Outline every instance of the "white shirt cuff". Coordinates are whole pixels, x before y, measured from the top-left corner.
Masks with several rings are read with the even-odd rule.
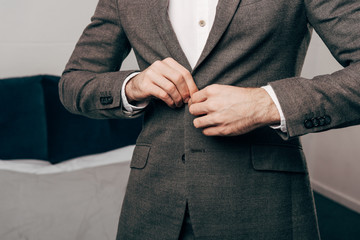
[[[132,114],[132,115],[137,113],[144,109],[149,103],[149,101],[138,102],[136,105],[133,105],[129,103],[127,98],[125,94],[125,87],[129,80],[130,80],[134,77],[140,73],[141,72],[135,72],[131,74],[124,80],[123,86],[122,84],[121,95],[122,101],[124,110],[123,111],[128,114]]]
[[[284,115],[277,97],[273,89],[270,85],[269,85],[261,87],[268,93],[275,104],[279,113],[280,117],[280,125],[278,126],[269,126],[274,129],[279,129],[283,132],[286,133],[287,131],[286,121]]]

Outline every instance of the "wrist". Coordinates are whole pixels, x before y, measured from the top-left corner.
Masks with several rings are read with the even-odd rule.
[[[128,103],[132,104],[132,103],[136,102],[136,100],[133,94],[134,93],[134,89],[133,82],[135,77],[136,79],[136,75],[133,79],[131,79],[126,83],[125,88],[125,95],[128,101]]]
[[[259,92],[261,95],[260,99],[261,103],[260,105],[262,110],[262,113],[260,117],[260,122],[264,125],[279,125],[281,121],[281,119],[280,114],[276,105],[271,97],[265,89],[261,88],[259,88]]]

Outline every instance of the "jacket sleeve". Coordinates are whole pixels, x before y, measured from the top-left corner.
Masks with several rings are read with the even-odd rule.
[[[131,50],[130,44],[122,27],[120,22],[117,1],[113,0],[100,0],[90,23],[85,29],[76,46],[59,82],[59,91],[60,99],[66,109],[73,113],[87,116],[93,118],[124,118],[129,116],[125,115],[122,110],[121,91],[122,84],[126,77],[134,71],[119,71],[122,63]]]
[[[360,14],[360,1],[356,0],[305,0],[307,15],[309,24],[314,28],[337,60],[343,67],[345,68],[332,74],[316,76],[314,79],[307,79],[300,77],[279,80],[271,83],[270,84],[273,88],[278,98],[283,111],[287,124],[287,134],[278,133],[285,139],[302,135],[308,133],[324,131],[330,129],[354,125],[360,123]]]

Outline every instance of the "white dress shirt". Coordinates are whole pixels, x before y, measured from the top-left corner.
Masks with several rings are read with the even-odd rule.
[[[188,60],[192,68],[194,68],[203,50],[214,22],[218,0],[169,0],[168,11],[169,18],[180,45]],[[136,105],[136,106],[129,104],[125,95],[125,86],[128,81],[138,73],[133,73],[125,79],[124,83],[121,90],[124,112],[129,115],[133,115],[143,109],[149,102],[143,102]],[[284,132],[286,132],[286,122],[278,100],[271,86],[267,86],[263,87],[271,97],[275,104],[279,112],[281,120],[280,126],[272,127],[275,129],[279,129]]]

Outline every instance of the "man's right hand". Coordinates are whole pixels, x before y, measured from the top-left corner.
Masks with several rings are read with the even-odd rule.
[[[168,106],[173,108],[182,106],[183,104],[188,102],[190,98],[198,89],[189,71],[173,59],[171,58],[167,58],[163,60],[154,62],[153,64],[130,80],[125,87],[125,93],[129,103],[134,102],[139,102],[147,100],[149,98],[154,97],[160,99],[165,102]]]

